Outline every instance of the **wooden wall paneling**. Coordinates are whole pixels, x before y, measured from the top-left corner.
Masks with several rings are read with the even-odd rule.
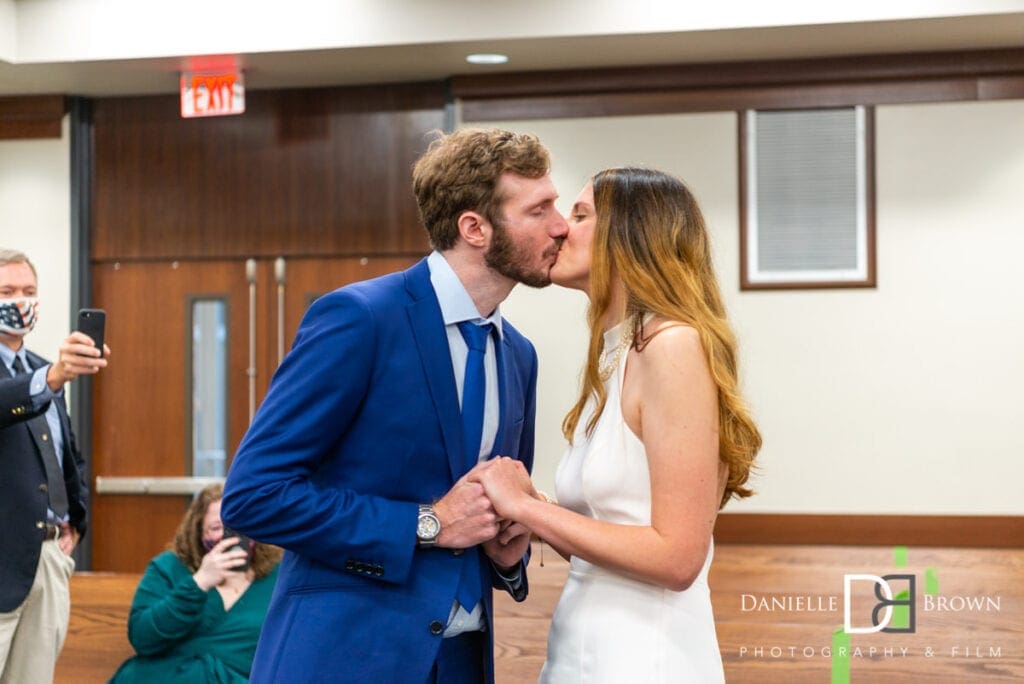
[[[61,95],[39,95],[35,96],[0,97],[0,139],[27,139],[58,138],[62,137],[62,121],[67,108],[65,97]]]
[[[444,125],[444,84],[427,84],[289,91],[254,91],[247,98],[247,112],[242,116],[184,120],[179,117],[176,97],[103,98],[95,102],[96,169],[92,253],[93,260],[421,253],[427,246],[411,191],[411,165],[428,145],[427,133]]]
[[[1024,79],[1010,76],[1002,77],[988,77],[979,79],[978,86],[979,99],[986,100],[1009,99],[1020,99],[1024,98]]]
[[[825,544],[859,546],[887,545],[1011,548],[1024,548],[1024,516],[925,515],[753,514],[723,513],[718,516],[714,532],[716,543],[755,544]]]

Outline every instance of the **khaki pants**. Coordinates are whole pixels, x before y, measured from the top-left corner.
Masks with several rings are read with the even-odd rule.
[[[63,646],[68,629],[70,605],[69,580],[75,568],[75,560],[61,551],[56,540],[43,541],[34,583],[23,603],[13,611],[0,614],[0,684],[15,684],[52,682],[57,658]]]

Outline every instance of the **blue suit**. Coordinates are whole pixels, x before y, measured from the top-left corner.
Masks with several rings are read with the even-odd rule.
[[[454,374],[443,320],[425,259],[406,271],[344,287],[316,300],[303,320],[290,354],[286,357],[231,466],[221,506],[225,525],[287,550],[251,671],[253,682],[424,682],[441,644],[440,626],[446,625],[465,560],[476,548],[459,556],[448,549],[416,549],[417,504],[440,499],[466,471]],[[532,468],[537,360],[532,344],[505,321],[498,356],[501,417],[493,453],[517,458]],[[490,588],[483,592],[489,637],[493,632]],[[489,581],[495,587],[505,586],[492,571]],[[522,589],[516,600],[526,597],[525,562]]]

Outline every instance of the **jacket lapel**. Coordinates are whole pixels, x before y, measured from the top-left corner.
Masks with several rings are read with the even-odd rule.
[[[62,432],[61,436],[63,444],[62,455],[64,470],[66,477],[74,475],[77,479],[77,468],[68,464],[73,462],[73,447],[72,428],[66,405],[66,399],[54,396],[53,403],[56,407]],[[26,350],[27,355],[34,370],[49,363],[46,359]]]
[[[58,421],[62,432],[61,436],[62,450],[61,454],[56,454],[54,436],[50,434],[48,441],[43,439],[42,434],[51,432],[49,424],[46,418],[49,407],[33,419],[26,421],[26,426],[34,441],[41,461],[47,457],[43,454],[50,452],[56,456],[67,481],[69,462],[73,460],[68,457],[70,450],[70,427],[69,418],[64,410],[60,399],[55,397],[50,401],[57,409]],[[44,359],[27,350],[26,351],[27,369],[29,373],[33,373],[48,362]]]
[[[512,354],[512,347],[506,334],[499,344],[494,345],[497,353],[497,369],[499,393],[499,422],[491,457],[512,454],[502,454],[504,438],[508,423],[510,400],[510,394],[509,381],[511,376],[510,366]]]
[[[447,336],[438,302],[429,279],[429,268],[424,260],[405,273],[407,288],[413,300],[408,306],[407,310],[416,346],[427,382],[429,392],[437,413],[451,472],[453,482],[465,473],[461,427],[460,410]]]

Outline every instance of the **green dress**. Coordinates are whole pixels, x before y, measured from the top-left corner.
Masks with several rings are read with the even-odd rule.
[[[248,681],[258,639],[278,573],[277,566],[269,575],[252,583],[230,610],[226,611],[219,592],[214,589],[206,592],[199,588],[187,567],[172,552],[166,551],[151,561],[135,593],[128,623],[128,637],[137,654],[122,665],[110,681],[116,683],[144,682],[150,684],[186,682],[199,684],[205,682],[222,684]]]

